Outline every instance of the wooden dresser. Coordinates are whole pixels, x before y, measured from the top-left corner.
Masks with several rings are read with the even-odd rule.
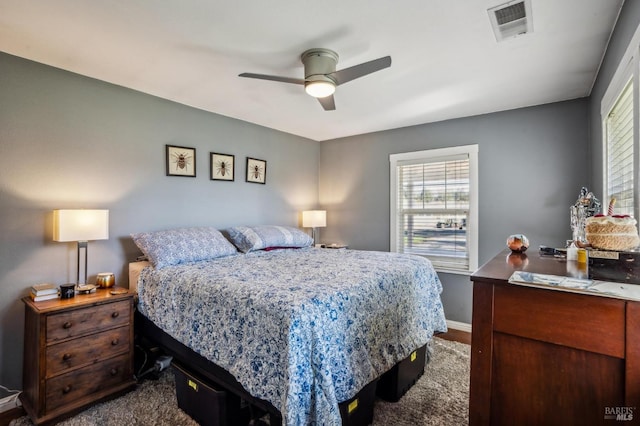
[[[470,394],[470,425],[587,425],[640,424],[640,303],[614,298],[509,284],[508,280],[515,269],[554,275],[571,275],[575,264],[551,257],[541,257],[534,251],[527,256],[513,255],[506,249],[473,274],[472,348]]]
[[[98,289],[94,294],[78,295],[70,299],[56,299],[34,303],[29,297],[22,298],[25,304],[25,325],[23,382],[24,390],[20,397],[24,408],[35,424],[40,424],[64,417],[101,399],[127,390],[135,386],[133,367],[133,306],[134,294],[111,295],[108,289]]]

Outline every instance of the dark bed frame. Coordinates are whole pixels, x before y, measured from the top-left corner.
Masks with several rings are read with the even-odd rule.
[[[158,346],[167,354],[172,356],[175,361],[184,366],[200,377],[214,384],[222,390],[235,394],[254,407],[269,414],[270,425],[282,425],[282,416],[280,411],[269,402],[255,397],[248,393],[238,381],[227,371],[171,337],[136,310],[134,320],[134,327],[137,338],[145,339]]]

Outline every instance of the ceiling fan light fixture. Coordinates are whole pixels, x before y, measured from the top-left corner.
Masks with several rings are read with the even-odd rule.
[[[251,78],[281,82],[305,86],[305,91],[311,96],[317,98],[324,111],[332,111],[336,109],[333,95],[337,86],[386,68],[391,65],[391,57],[387,56],[336,71],[336,64],[338,60],[338,54],[332,50],[321,48],[314,48],[303,52],[300,59],[304,66],[304,79],[251,73],[240,73],[239,77]]]
[[[335,91],[335,86],[332,82],[324,81],[312,81],[308,82],[305,82],[305,89],[306,93],[313,97],[318,98],[323,98],[332,95]]]

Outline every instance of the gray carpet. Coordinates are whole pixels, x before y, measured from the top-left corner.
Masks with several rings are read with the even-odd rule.
[[[451,425],[455,426],[468,424],[468,404],[470,361],[470,345],[434,338],[432,347],[433,353],[424,375],[398,402],[394,403],[376,400],[373,425],[378,426]],[[186,425],[198,425],[177,407],[173,374],[169,368],[157,381],[146,380],[136,390],[117,399],[96,405],[60,423],[61,426]],[[26,416],[9,423],[15,426],[28,426],[33,424]]]

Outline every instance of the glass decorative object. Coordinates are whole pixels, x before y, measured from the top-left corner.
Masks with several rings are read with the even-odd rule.
[[[585,227],[586,219],[599,213],[601,209],[601,203],[586,187],[582,187],[580,194],[576,202],[570,208],[570,222],[572,233],[572,240],[579,243],[586,243]]]
[[[514,253],[523,253],[528,249],[529,245],[529,240],[525,235],[521,234],[515,234],[510,236],[509,236],[506,243],[508,248]]]

